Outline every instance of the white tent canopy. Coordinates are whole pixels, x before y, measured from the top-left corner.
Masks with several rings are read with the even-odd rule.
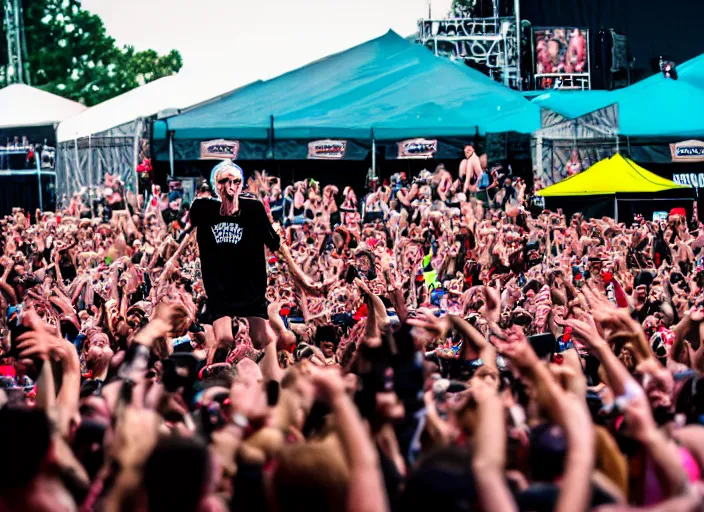
[[[12,84],[0,90],[0,128],[26,127],[51,125],[77,115],[86,110],[86,107],[78,103],[24,84]]]
[[[113,128],[127,124],[141,118],[148,118],[165,109],[179,109],[186,108],[232,90],[235,86],[226,86],[217,81],[210,82],[178,74],[162,78],[127,92],[90,108],[81,114],[66,120],[59,125],[56,138],[59,142],[77,139],[105,132]]]
[[[230,76],[225,75],[217,79],[177,74],[156,80],[92,107],[77,115],[60,123],[57,130],[57,192],[68,197],[84,187],[91,187],[100,183],[105,173],[116,175],[133,191],[138,189],[136,165],[148,155],[149,119],[164,111],[181,110],[217,97],[235,89]]]

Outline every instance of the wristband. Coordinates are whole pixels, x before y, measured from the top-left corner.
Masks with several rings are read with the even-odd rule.
[[[232,421],[234,425],[244,430],[246,430],[249,425],[249,421],[246,416],[238,412],[235,412],[232,416]]]
[[[614,403],[616,408],[621,411],[624,411],[628,405],[631,400],[642,397],[644,393],[641,387],[633,381],[629,380],[624,384],[624,394],[619,396],[615,398]]]

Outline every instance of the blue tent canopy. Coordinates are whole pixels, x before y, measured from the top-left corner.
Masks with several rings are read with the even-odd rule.
[[[607,91],[550,91],[532,98],[532,103],[554,111],[568,118],[573,119],[602,108],[615,102],[611,92]]]
[[[273,135],[277,141],[292,140],[305,141],[319,139],[396,140],[414,137],[468,137],[492,131],[492,124],[504,118],[501,130],[528,133],[539,127],[539,107],[528,102],[523,96],[465,65],[434,55],[425,48],[390,31],[385,35],[267,81],[260,82],[165,120],[155,126],[154,139],[165,139],[171,131],[174,143],[181,146],[180,156],[195,160],[196,141],[221,138],[243,141],[265,141]]]
[[[635,137],[695,137],[704,136],[704,54],[677,66],[679,80],[668,79],[659,73],[626,88],[613,91],[551,91],[533,98],[532,103],[555,111],[569,118],[574,118],[614,103],[618,104],[621,135]]]

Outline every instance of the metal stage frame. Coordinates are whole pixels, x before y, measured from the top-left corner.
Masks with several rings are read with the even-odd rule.
[[[418,33],[417,42],[426,46],[437,55],[459,60],[463,60],[467,63],[486,68],[490,77],[516,90],[523,90],[521,63],[521,37],[520,0],[514,0],[514,16],[500,17],[497,0],[493,0],[493,17],[459,17],[443,19],[419,19],[418,24]]]

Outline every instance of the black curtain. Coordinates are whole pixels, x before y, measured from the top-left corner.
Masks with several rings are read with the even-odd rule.
[[[368,170],[371,166],[371,156],[359,161],[349,160],[249,160],[235,162],[243,169],[246,179],[255,171],[265,170],[269,176],[276,176],[280,178],[283,187],[304,179],[313,179],[320,182],[324,186],[330,184],[338,185],[341,193],[344,186],[352,186],[359,197],[364,193],[366,186],[366,179]],[[194,160],[190,161],[175,161],[175,177],[192,177],[209,179],[211,171],[218,161],[206,160]],[[169,162],[154,161],[156,181],[165,187],[168,180],[169,168]]]
[[[0,177],[0,217],[11,214],[14,207],[19,207],[34,216],[34,212],[39,206],[39,196],[36,175],[4,175]],[[45,176],[42,176],[43,207],[46,212],[55,209],[55,189],[54,176]]]
[[[636,214],[640,214],[647,220],[651,220],[653,212],[662,211],[669,212],[672,208],[681,207],[686,209],[688,217],[692,215],[694,192],[690,190],[673,190],[656,193],[626,194],[618,194],[618,220],[629,225],[633,222]],[[555,211],[560,208],[568,219],[575,213],[581,213],[587,218],[600,218],[604,216],[614,217],[614,196],[594,195],[596,196],[554,197],[545,197],[546,208]]]
[[[560,209],[567,218],[569,220],[574,213],[582,213],[585,218],[600,218],[604,216],[614,217],[614,200],[613,196],[579,196],[575,197],[545,197],[546,208],[553,211]]]

